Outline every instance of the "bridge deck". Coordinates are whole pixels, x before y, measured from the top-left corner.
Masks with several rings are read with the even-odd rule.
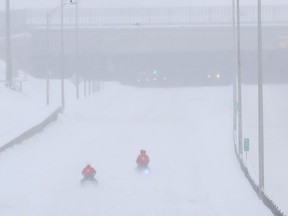
[[[232,8],[227,6],[220,6],[216,7],[179,7],[171,8],[167,7],[157,8],[79,8],[79,14],[78,19],[79,25],[99,26],[116,25],[122,26],[131,25],[214,25],[231,25],[232,19]],[[49,12],[49,23],[52,25],[60,25],[60,21],[61,17],[60,10],[55,10],[51,15],[51,10],[43,9],[30,9],[32,10],[18,11],[13,11],[12,17],[14,22],[19,23],[25,21],[26,24],[31,25],[40,25],[45,26],[47,23],[47,15]],[[263,24],[288,24],[288,6],[263,6],[262,13]],[[243,6],[241,9],[241,15],[240,19],[242,24],[257,24],[257,8],[253,6]],[[75,25],[75,6],[70,6],[65,8],[64,15],[64,25]],[[0,25],[4,24],[4,12],[0,13]]]

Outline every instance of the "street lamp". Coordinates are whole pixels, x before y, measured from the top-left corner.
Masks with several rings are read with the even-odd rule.
[[[79,58],[78,59],[79,54],[79,36],[78,19],[78,13],[79,5],[81,2],[81,0],[76,0],[76,13],[75,17],[76,33],[76,56],[78,60]],[[77,63],[76,65],[76,98],[79,99],[79,86],[80,82],[79,77],[79,68]],[[71,1],[73,0],[69,0]]]
[[[76,3],[71,0],[68,2],[64,0],[61,0],[61,4],[47,13],[46,15],[46,19],[47,37],[47,59],[49,54],[50,38],[49,29],[49,25],[51,21],[52,17],[59,8],[61,8],[61,58],[60,62],[61,66],[60,73],[61,71],[61,101],[62,111],[64,111],[65,104],[64,85],[64,56],[64,47],[63,26],[64,22],[63,21],[63,14],[64,6],[67,4],[74,4]],[[49,104],[49,84],[50,76],[48,68],[48,61],[47,64],[47,91],[46,102],[48,106]]]
[[[60,62],[61,66],[61,98],[62,112],[64,111],[65,107],[65,100],[64,83],[64,51],[64,33],[63,35],[64,21],[63,15],[64,7],[64,1],[66,0],[60,0],[61,2],[61,58]]]
[[[76,9],[75,14],[76,14],[75,17],[76,41],[76,57],[80,56],[79,55],[79,29],[78,14],[79,4],[83,1],[81,0],[70,0],[70,4],[75,4],[76,7],[74,8]],[[79,83],[80,85],[79,69],[78,64],[76,64],[76,98],[79,99]],[[84,88],[85,88],[84,92],[86,91],[86,87],[85,87],[86,83],[86,79],[85,81]],[[85,96],[86,98],[86,94],[85,92]],[[77,59],[79,59],[78,57]]]
[[[61,98],[62,112],[64,111],[65,107],[65,100],[64,83],[64,19],[63,15],[64,13],[64,9],[65,5],[70,4],[75,4],[75,2],[71,0],[68,2],[65,0],[60,0],[61,2],[61,61],[60,59],[61,63],[60,62],[61,66]]]
[[[235,26],[236,28],[235,21],[235,0],[232,0],[232,37],[233,49],[232,47],[233,57],[233,62],[232,60],[233,67],[232,65],[233,71],[233,137],[235,138],[235,134],[237,129],[237,108],[236,104],[237,100],[236,91],[237,93],[236,86],[236,75],[237,77],[236,70],[236,31]],[[234,138],[234,144],[236,144],[236,142]]]
[[[6,85],[7,87],[11,87],[12,83],[12,71],[11,54],[11,37],[10,20],[10,0],[6,0]]]
[[[242,97],[241,78],[241,40],[240,35],[241,37],[240,30],[240,0],[237,0],[237,99],[238,121],[238,152],[240,156],[241,161],[243,156],[242,141]]]
[[[262,60],[263,62],[262,55],[262,14],[261,7],[262,9],[261,0],[258,0],[258,110],[258,118],[259,124],[258,122],[259,130],[258,128],[259,138],[259,190],[260,188],[259,193],[260,198],[262,198],[264,187],[264,143],[263,122],[263,65]]]
[[[47,71],[46,94],[46,104],[49,105],[50,101],[50,93],[49,95],[50,89],[50,73],[48,63],[49,65],[48,61],[50,52],[49,50],[50,44],[50,36],[49,25],[51,21],[52,17],[54,14],[59,8],[59,6],[55,8],[48,12],[47,11],[46,18],[46,22],[47,36],[46,34],[47,40],[46,48],[47,56],[47,63],[46,67]]]
[[[49,20],[49,15],[47,12],[46,18],[46,22],[47,36],[46,34],[47,40],[46,49],[47,53],[46,62],[47,78],[47,82],[45,83],[47,83],[46,92],[46,105],[48,106],[50,101],[50,97],[49,92],[50,92],[49,88],[50,78],[49,63],[48,60],[50,56],[49,55],[50,51],[49,53],[50,39],[49,30],[49,26],[50,18]]]

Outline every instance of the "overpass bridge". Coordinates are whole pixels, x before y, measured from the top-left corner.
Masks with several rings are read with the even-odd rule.
[[[180,8],[104,8],[93,9],[83,8],[79,9],[79,26],[78,30],[79,40],[79,48],[77,53],[76,45],[75,8],[68,6],[64,12],[64,35],[65,73],[68,78],[79,70],[82,77],[89,79],[121,80],[125,82],[134,82],[142,78],[148,79],[156,71],[165,79],[175,82],[185,80],[187,85],[199,83],[209,84],[207,77],[221,75],[221,83],[231,83],[232,77],[234,45],[233,41],[232,12],[230,7],[202,7]],[[13,56],[16,66],[25,69],[36,76],[45,78],[49,70],[55,78],[59,77],[60,60],[60,12],[56,11],[51,18],[49,24],[49,32],[47,28],[47,10],[34,10],[16,11],[14,15],[14,25],[18,24],[22,28],[14,28],[14,34],[20,34],[16,30],[22,29],[26,33],[14,40]],[[281,7],[265,6],[263,10],[264,68],[264,78],[268,82],[288,82],[288,78],[285,72],[288,67],[287,59],[288,35],[288,7]],[[244,82],[255,82],[257,78],[256,71],[257,51],[257,7],[241,7],[241,13],[242,65]]]
[[[225,6],[220,7],[197,7],[149,8],[83,8],[79,9],[79,17],[78,21],[81,26],[92,26],[96,27],[111,26],[121,26],[119,27],[138,25],[154,26],[193,25],[217,25],[215,26],[224,25],[231,25],[233,15],[231,7]],[[262,11],[264,24],[287,24],[288,20],[288,6],[264,6]],[[26,19],[29,25],[40,26],[46,25],[46,16],[48,12],[47,10],[28,10]],[[257,7],[250,6],[241,7],[241,23],[246,25],[257,24]],[[65,9],[64,20],[65,26],[75,26],[75,11],[72,7]],[[51,19],[51,24],[54,25],[59,26],[61,17],[59,13],[55,13]]]

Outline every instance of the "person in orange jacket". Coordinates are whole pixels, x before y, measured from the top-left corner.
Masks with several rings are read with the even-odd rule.
[[[82,174],[84,178],[93,178],[96,174],[96,170],[89,164],[82,170]]]
[[[140,167],[148,167],[149,161],[150,163],[150,159],[149,157],[146,153],[146,151],[142,149],[140,152],[140,153],[137,158],[136,162],[139,168]]]

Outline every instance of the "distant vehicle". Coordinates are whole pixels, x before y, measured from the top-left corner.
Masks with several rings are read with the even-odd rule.
[[[138,73],[138,74],[135,80],[135,85],[137,86],[148,87],[152,87],[163,86],[167,85],[167,81],[168,79],[166,75],[162,73],[157,72],[159,71],[154,70],[153,72],[148,73],[144,72],[142,73]]]

